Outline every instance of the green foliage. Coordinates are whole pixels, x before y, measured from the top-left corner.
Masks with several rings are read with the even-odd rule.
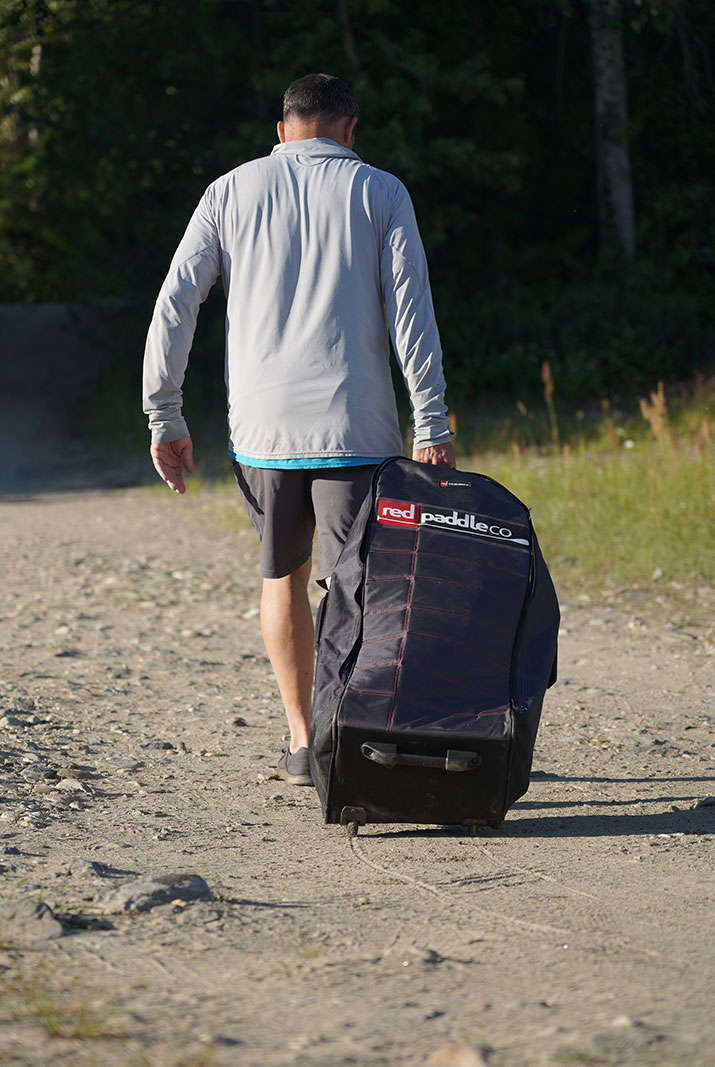
[[[205,186],[219,174],[273,147],[282,91],[293,78],[313,69],[331,70],[351,82],[362,107],[356,148],[367,161],[402,177],[413,196],[428,255],[453,398],[493,388],[519,395],[538,390],[541,361],[552,362],[562,397],[614,391],[659,377],[682,378],[713,362],[712,284],[715,261],[715,101],[710,60],[715,30],[708,0],[622,0],[631,125],[630,138],[638,229],[636,269],[628,279],[602,259],[598,264],[588,22],[588,5],[565,0],[522,0],[517,4],[482,5],[456,0],[444,9],[428,0],[308,0],[287,7],[276,0],[190,1],[153,0],[0,0],[0,301],[128,297],[144,307],[154,296],[186,220]]]

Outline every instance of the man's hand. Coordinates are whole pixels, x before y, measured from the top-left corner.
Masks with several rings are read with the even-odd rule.
[[[180,494],[186,492],[182,474],[182,466],[189,474],[194,472],[192,444],[191,438],[187,436],[175,441],[151,445],[150,452],[153,464],[157,472],[172,490]]]
[[[414,461],[440,466],[444,466],[454,470],[456,463],[454,448],[451,442],[447,441],[430,447],[413,450],[412,457]]]

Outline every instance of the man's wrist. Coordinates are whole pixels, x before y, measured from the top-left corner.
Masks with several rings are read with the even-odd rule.
[[[437,446],[449,443],[453,435],[449,430],[444,433],[434,438],[413,438],[412,450],[420,450]]]
[[[150,424],[151,438],[151,444],[168,444],[173,442],[191,436],[186,421],[182,418],[158,425]]]

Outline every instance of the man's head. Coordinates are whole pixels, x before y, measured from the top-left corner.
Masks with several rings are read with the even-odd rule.
[[[347,147],[352,147],[355,126],[359,115],[359,108],[347,84],[339,78],[321,73],[313,73],[294,81],[285,92],[283,103],[283,120],[278,123],[278,135],[281,142],[322,137],[330,138]]]

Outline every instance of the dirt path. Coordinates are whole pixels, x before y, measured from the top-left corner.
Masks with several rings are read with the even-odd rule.
[[[703,627],[654,624],[645,606],[565,604],[559,683],[547,698],[532,787],[500,829],[472,839],[452,830],[368,826],[351,847],[342,829],[322,827],[315,793],[271,779],[285,726],[258,632],[256,551],[251,530],[230,531],[215,522],[215,494],[184,498],[129,489],[0,502],[2,680],[0,684],[0,860],[4,917],[0,922],[0,1060],[16,1064],[387,1064],[520,1065],[573,1063],[713,1065],[713,807],[695,804],[715,792],[712,730],[713,662]],[[141,876],[198,875],[163,892],[168,901],[144,911],[117,911],[116,886]]]

